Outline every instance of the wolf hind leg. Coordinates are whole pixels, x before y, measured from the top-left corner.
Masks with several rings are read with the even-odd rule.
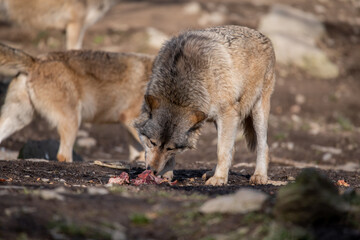
[[[254,129],[256,134],[257,143],[256,148],[256,154],[257,154],[255,171],[253,175],[251,176],[250,181],[251,184],[266,184],[268,179],[267,173],[269,160],[268,152],[267,137],[267,131],[268,119],[270,104],[269,105],[270,98],[266,97],[259,100],[256,104],[252,112],[252,116]]]
[[[72,154],[73,150],[73,146],[75,142],[79,126],[79,121],[75,118],[67,118],[63,117],[65,118],[60,119],[57,124],[57,129],[60,136],[60,146],[58,151],[57,156],[58,161],[63,162],[73,162]]]
[[[2,105],[0,120],[0,143],[15,132],[21,129],[27,125],[32,121],[34,113],[34,109],[31,102],[30,97],[28,93],[26,83],[27,79],[26,75],[21,74],[13,79],[8,89],[3,106]]]

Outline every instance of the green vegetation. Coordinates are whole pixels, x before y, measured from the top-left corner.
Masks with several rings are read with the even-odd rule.
[[[140,225],[145,225],[150,223],[150,219],[144,214],[142,213],[135,213],[130,215],[130,220],[133,224]]]
[[[54,221],[50,222],[48,228],[52,231],[57,232],[55,233],[60,234],[73,238],[84,238],[88,239],[88,238],[92,239],[111,240],[111,235],[108,231],[104,231],[104,230],[98,227],[92,226],[85,224],[80,224],[68,221],[62,220],[56,220],[58,221]]]

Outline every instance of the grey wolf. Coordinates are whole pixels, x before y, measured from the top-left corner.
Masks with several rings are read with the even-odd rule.
[[[222,185],[227,183],[229,170],[233,159],[235,138],[239,125],[244,128],[244,134],[249,148],[257,153],[256,166],[255,171],[250,180],[252,184],[265,184],[267,180],[268,157],[267,134],[267,129],[270,105],[270,98],[273,91],[275,79],[275,57],[273,48],[269,39],[259,32],[245,27],[235,26],[225,26],[185,32],[171,39],[163,46],[155,60],[152,74],[146,90],[145,99],[141,115],[135,121],[135,126],[145,147],[146,165],[161,175],[172,177],[176,154],[185,150],[195,148],[201,126],[206,121],[214,121],[218,134],[218,144],[217,151],[218,161],[215,170],[207,173],[207,177],[212,176],[206,181],[206,185]]]
[[[146,86],[151,72],[153,57],[148,55],[131,53],[112,53],[96,51],[75,50],[69,51],[48,53],[40,58],[31,56],[22,51],[0,44],[0,66],[18,70],[18,75],[11,81],[1,110],[0,123],[0,142],[15,132],[21,129],[32,121],[35,112],[46,119],[52,126],[56,127],[60,137],[60,146],[57,156],[57,160],[65,162],[72,162],[72,150],[79,126],[81,122],[106,123],[120,123],[124,125],[130,134],[130,160],[141,158],[142,150],[136,130],[132,126],[132,121],[139,115]]]
[[[81,49],[84,36],[86,29],[92,25],[105,15],[119,0],[37,0],[0,0],[0,11],[5,15],[4,20],[9,20],[23,26],[28,26],[40,29],[52,28],[57,29],[66,30],[66,49]]]

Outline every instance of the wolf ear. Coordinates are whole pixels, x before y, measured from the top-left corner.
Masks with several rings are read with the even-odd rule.
[[[195,125],[201,122],[207,118],[207,116],[204,112],[196,110],[194,111],[193,111],[190,117],[190,122],[194,125]]]
[[[145,102],[150,111],[151,111],[158,108],[160,104],[160,103],[159,99],[151,95],[145,95]]]

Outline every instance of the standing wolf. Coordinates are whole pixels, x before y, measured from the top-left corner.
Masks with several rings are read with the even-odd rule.
[[[101,18],[116,4],[121,0],[0,0],[0,14],[0,18],[6,18],[2,20],[9,20],[24,26],[28,26],[41,29],[52,28],[57,29],[66,30],[66,49],[79,49],[81,48],[86,29],[95,23]]]
[[[98,123],[122,123],[130,134],[130,161],[142,155],[139,151],[141,147],[136,130],[132,126],[132,122],[140,114],[144,92],[151,73],[153,57],[148,55],[129,53],[113,53],[81,50],[77,51],[53,52],[39,58],[33,57],[19,50],[0,44],[0,67],[14,68],[20,73],[11,82],[6,95],[5,102],[1,109],[0,126],[0,142],[15,132],[29,124],[33,118],[34,112],[38,113],[46,119],[52,125],[56,127],[60,136],[60,146],[57,156],[58,161],[72,162],[72,149],[76,138],[78,127],[82,121]]]
[[[250,180],[251,184],[266,184],[268,163],[267,127],[270,105],[270,98],[273,91],[275,79],[275,57],[273,48],[269,39],[259,32],[245,27],[235,26],[225,26],[196,31],[189,31],[171,39],[163,47],[155,60],[152,75],[147,87],[142,113],[135,122],[135,126],[145,147],[146,161],[147,166],[161,175],[171,178],[175,162],[175,153],[194,148],[199,134],[199,130],[205,120],[214,122],[218,132],[218,161],[215,171],[206,175],[214,175],[206,181],[206,185],[222,185],[227,183],[229,169],[233,158],[235,138],[239,124],[243,126],[248,147],[257,152],[256,169]]]

